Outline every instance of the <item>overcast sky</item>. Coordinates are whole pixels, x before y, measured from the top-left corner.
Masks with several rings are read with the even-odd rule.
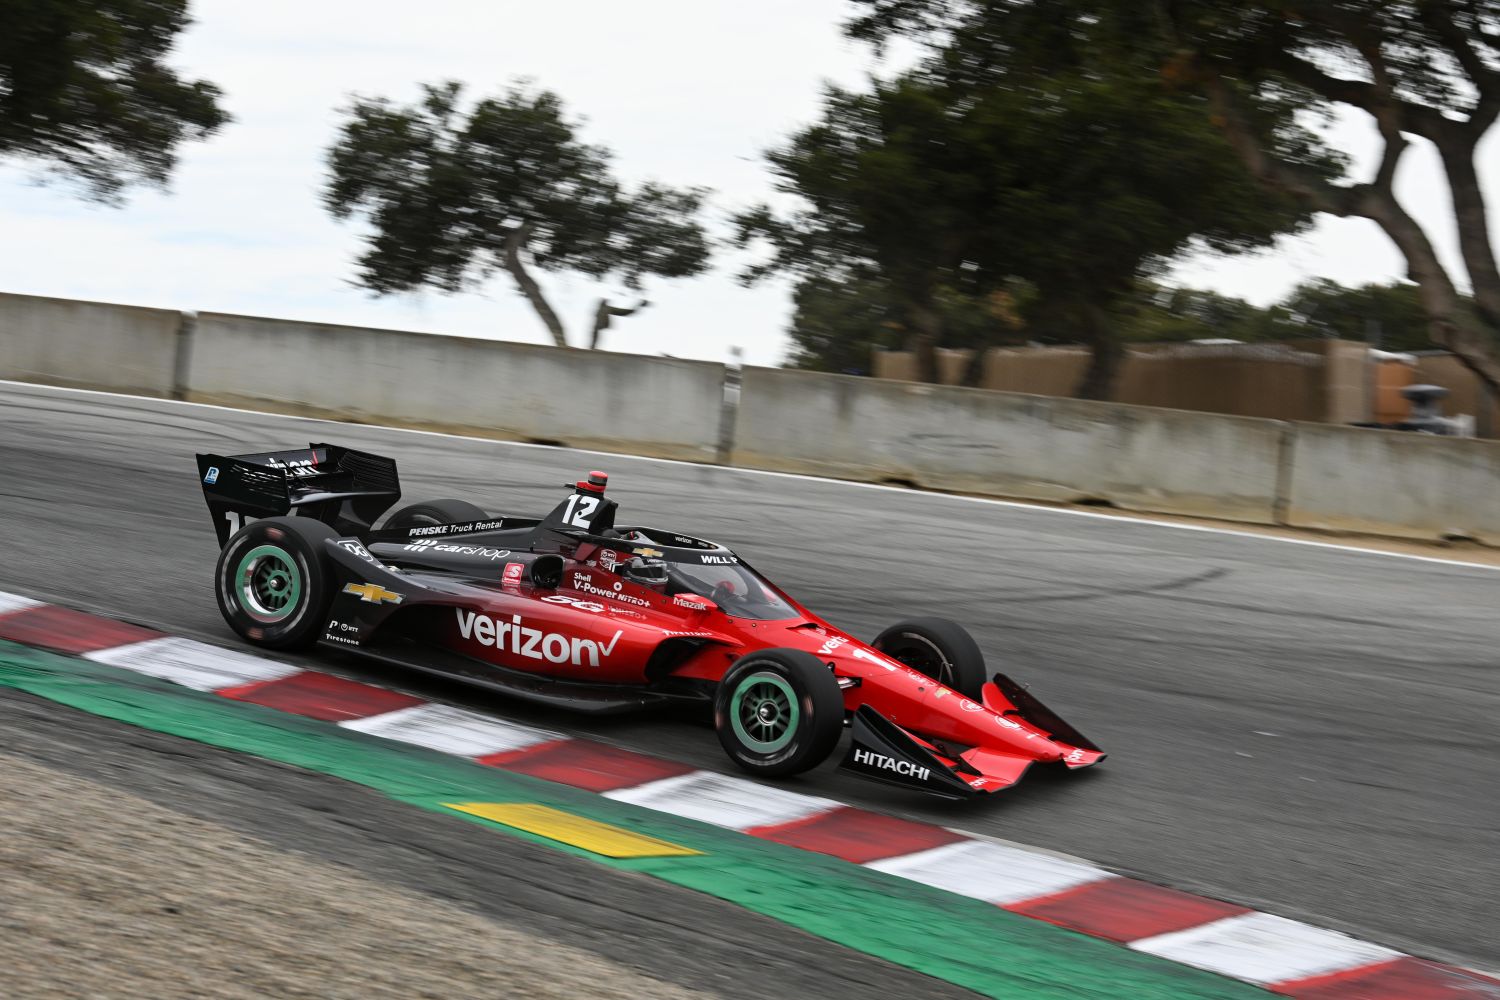
[[[137,188],[122,209],[85,204],[67,184],[36,185],[34,169],[13,162],[0,167],[0,290],[547,343],[546,331],[503,273],[475,292],[374,298],[348,284],[361,241],[357,225],[333,222],[320,206],[323,161],[340,109],[351,92],[411,101],[418,82],[459,79],[475,94],[493,93],[518,76],[555,91],[586,124],[585,138],[613,149],[621,177],[714,188],[711,218],[720,235],[732,210],[771,196],[760,153],[816,114],[823,80],[855,85],[880,66],[838,32],[849,6],[842,0],[762,0],[753,4],[675,0],[549,3],[346,0],[193,0],[196,23],[182,38],[174,62],[186,75],[209,78],[223,88],[234,122],[210,142],[186,145],[169,194]],[[743,289],[733,279],[739,262],[723,255],[711,274],[650,286],[651,309],[618,322],[605,338],[609,350],[722,360],[738,344],[751,364],[777,364],[785,354],[790,302],[784,281]],[[1312,235],[1253,258],[1191,260],[1175,273],[1185,283],[1270,302],[1302,279],[1324,275],[1348,284],[1391,279],[1403,271],[1398,255],[1370,222],[1329,220]],[[1399,178],[1401,195],[1420,218],[1441,223],[1446,190],[1427,150],[1412,150]],[[602,288],[587,279],[538,274],[577,343]],[[1369,129],[1352,118],[1338,129],[1338,143],[1359,154],[1373,148]],[[1493,140],[1485,146],[1481,176],[1496,177],[1500,156]],[[1452,234],[1440,224],[1433,232],[1449,248]]]

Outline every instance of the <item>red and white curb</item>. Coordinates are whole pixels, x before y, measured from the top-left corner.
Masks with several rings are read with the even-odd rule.
[[[834,800],[810,796],[444,705],[391,690],[0,592],[0,638],[91,659],[229,698],[336,723],[346,728],[604,794],[608,797],[849,861],[1161,957],[1263,987],[1276,994],[1308,1000],[1500,1000],[1500,981],[1465,969],[1426,961],[1328,929],[1120,876],[1080,860],[849,807]]]

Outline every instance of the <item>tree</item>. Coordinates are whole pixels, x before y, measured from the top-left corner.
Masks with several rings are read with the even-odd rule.
[[[944,50],[961,52],[963,65],[984,67],[1026,52],[1035,64],[1084,49],[1142,79],[1165,77],[1208,98],[1210,117],[1266,191],[1293,198],[1316,212],[1369,219],[1379,226],[1403,254],[1421,300],[1432,341],[1452,351],[1492,387],[1500,388],[1500,276],[1488,229],[1488,213],[1475,166],[1475,150],[1500,114],[1500,0],[1112,0],[858,0],[867,12],[849,26],[852,34],[879,41],[898,31],[923,37]],[[1473,305],[1466,302],[1435,251],[1431,237],[1394,196],[1395,174],[1413,137],[1431,143],[1442,160]],[[1323,144],[1295,132],[1299,117],[1356,108],[1370,116],[1384,146],[1372,177],[1358,181],[1322,168],[1335,159]]]
[[[81,182],[88,197],[105,202],[116,202],[127,185],[144,181],[164,187],[176,163],[176,149],[183,140],[207,138],[229,121],[218,102],[222,92],[208,81],[182,81],[164,61],[179,34],[189,23],[186,0],[95,0],[86,4],[61,0],[0,0],[0,155],[36,161]]]
[[[1046,326],[1066,326],[1092,347],[1091,362],[1076,394],[1088,398],[1108,398],[1123,352],[1113,308],[1133,294],[1139,277],[1196,239],[1227,252],[1262,245],[1303,222],[1289,201],[1264,200],[1223,139],[1205,122],[1197,99],[1169,92],[1157,82],[1122,81],[1090,68],[1056,63],[1047,74],[996,72],[982,76],[952,73],[947,51],[913,74],[873,84],[869,94],[830,90],[821,120],[767,155],[782,192],[801,197],[806,207],[781,217],[762,206],[738,217],[741,244],[762,236],[773,245],[773,257],[747,274],[750,280],[780,268],[802,275],[878,281],[898,304],[924,379],[935,380],[934,348],[945,340],[938,297],[945,292],[980,300],[1021,278],[1037,290],[1031,313]]]
[[[676,279],[705,271],[710,255],[708,239],[697,218],[706,192],[701,189],[672,189],[650,181],[628,193],[612,175],[606,150],[582,142],[556,94],[516,87],[461,111],[459,83],[423,87],[423,99],[409,107],[396,106],[388,100],[356,98],[347,110],[328,158],[330,171],[323,202],[336,219],[362,213],[371,225],[356,282],[380,295],[429,286],[456,293],[505,269],[545,324],[557,347],[569,346],[563,324],[525,263],[526,255],[541,271],[570,271],[601,280],[614,278],[636,292],[647,275]],[[593,348],[614,317],[627,316],[649,304],[642,298],[633,306],[616,305],[602,297],[593,313],[589,346]]]

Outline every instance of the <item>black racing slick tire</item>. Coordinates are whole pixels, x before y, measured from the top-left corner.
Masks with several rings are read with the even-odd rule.
[[[383,525],[384,529],[419,527],[434,525],[457,524],[488,519],[489,515],[483,510],[470,502],[454,499],[441,499],[408,505],[398,510],[389,517]]]
[[[308,646],[318,639],[333,597],[335,576],[323,542],[340,536],[332,527],[309,517],[291,516],[252,521],[230,538],[220,554],[215,571],[215,594],[224,619],[237,634],[255,645],[275,649],[293,649]]]
[[[980,701],[982,688],[988,677],[983,655],[974,639],[963,627],[954,622],[939,618],[920,618],[899,623],[884,630],[872,644],[876,649],[975,701]]]
[[[807,652],[791,649],[769,649],[745,655],[733,664],[717,688],[714,709],[715,725],[721,744],[730,758],[745,771],[767,777],[791,775],[811,769],[827,758],[837,744],[843,730],[844,702],[841,689],[829,667]]]

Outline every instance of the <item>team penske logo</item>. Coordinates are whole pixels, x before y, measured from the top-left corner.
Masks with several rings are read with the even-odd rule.
[[[404,598],[401,594],[388,590],[379,584],[366,582],[361,584],[346,584],[343,593],[360,597],[362,602],[377,604],[389,603],[400,604]]]
[[[607,642],[568,636],[526,626],[520,615],[512,615],[508,621],[461,609],[455,609],[460,637],[518,656],[560,664],[599,666],[602,659],[609,657],[623,633],[617,630]]]

